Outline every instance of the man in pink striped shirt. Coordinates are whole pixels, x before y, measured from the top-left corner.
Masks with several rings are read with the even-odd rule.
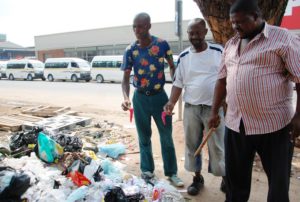
[[[289,202],[289,178],[293,146],[292,142],[300,133],[300,48],[300,38],[290,33],[285,29],[269,25],[263,20],[256,0],[238,0],[230,7],[230,19],[233,27],[237,33],[234,37],[229,40],[225,46],[218,80],[216,84],[209,127],[217,127],[219,123],[218,110],[221,106],[222,101],[226,96],[226,102],[228,106],[225,121],[226,125],[225,144],[225,161],[228,191],[226,199],[231,202],[243,202],[248,201],[250,195],[252,167],[256,151],[260,157],[269,182],[268,202]],[[292,93],[293,87],[292,82],[296,83],[297,99],[296,113],[293,109],[292,102]]]

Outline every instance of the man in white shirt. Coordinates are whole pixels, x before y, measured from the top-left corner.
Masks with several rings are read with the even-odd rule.
[[[184,87],[183,99],[185,103],[183,120],[185,137],[185,168],[187,171],[194,172],[193,182],[188,188],[188,194],[193,195],[197,195],[199,191],[204,185],[204,180],[201,174],[202,164],[201,156],[194,157],[195,152],[202,141],[204,130],[208,132],[208,121],[210,114],[215,84],[216,82],[221,61],[221,57],[223,49],[220,45],[212,44],[205,41],[207,30],[204,19],[196,18],[189,23],[187,32],[192,46],[183,51],[179,57],[170,98],[164,109],[168,115],[171,115],[174,107]],[[208,141],[209,161],[209,166],[208,171],[216,176],[223,176],[221,187],[221,191],[226,192],[225,180],[224,139],[224,117],[223,110],[220,110],[220,124]]]

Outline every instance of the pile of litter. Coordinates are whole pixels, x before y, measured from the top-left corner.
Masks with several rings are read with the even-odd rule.
[[[44,131],[40,128],[35,128],[30,131],[23,131],[13,134],[10,139],[10,149],[0,159],[1,164],[0,169],[0,200],[9,201],[15,201],[26,200],[30,202],[44,201],[51,202],[64,201],[68,202],[91,201],[107,201],[111,202],[118,201],[144,201],[148,202],[157,201],[167,201],[178,202],[185,201],[177,189],[170,185],[168,181],[158,179],[154,185],[148,184],[142,179],[124,171],[125,165],[118,161],[119,156],[126,153],[126,146],[122,143],[130,140],[126,137],[122,137],[123,142],[119,141],[121,137],[116,133],[107,132],[105,129],[103,133],[91,138],[96,139],[102,138],[102,143],[91,149],[86,149],[84,146],[86,142],[81,140],[80,136],[86,136],[91,135],[86,133],[68,134],[63,132],[51,133]]]

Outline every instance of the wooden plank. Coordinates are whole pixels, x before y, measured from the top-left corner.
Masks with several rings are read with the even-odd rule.
[[[22,111],[22,113],[28,114],[41,117],[51,117],[59,115],[70,110],[70,107],[65,107],[47,106],[39,106],[25,110]]]
[[[11,128],[10,127],[2,126],[0,127],[0,131],[11,131]],[[14,130],[13,132],[15,132]]]
[[[7,122],[0,120],[0,128],[2,126],[6,127],[5,126],[9,127],[20,126],[20,124],[9,122]]]
[[[50,117],[55,116],[60,114],[59,111],[62,111],[67,109],[69,107],[47,107],[49,108],[42,109],[38,111],[34,112],[33,116],[34,115],[44,117]]]
[[[43,118],[35,116],[28,115],[24,114],[14,114],[10,115],[10,117],[21,120],[25,121],[34,122],[40,121],[44,119]]]
[[[0,122],[0,126],[1,130],[8,131],[10,131],[15,132],[20,130],[21,129],[21,125],[19,124],[8,123]]]
[[[42,106],[37,109],[33,109],[32,113],[33,112],[36,112],[48,109],[50,106]]]
[[[53,112],[55,113],[59,113],[67,111],[71,109],[70,107],[64,107],[60,109],[59,109]]]
[[[0,123],[0,130],[4,131],[8,131],[15,132],[19,131],[23,128],[20,126],[4,126],[6,125],[2,126]]]
[[[19,124],[20,125],[25,121],[23,121],[16,119],[6,116],[2,116],[4,117],[0,117],[0,121],[3,123],[5,123],[13,125],[14,124],[15,125]]]
[[[39,105],[39,106],[28,108],[30,109],[22,110],[22,113],[27,114],[32,114],[32,113],[41,109],[47,108],[48,106]]]
[[[8,115],[0,116],[0,127],[2,130],[9,131],[14,131],[12,132],[19,131],[24,123],[33,123],[44,120],[43,119],[43,118],[31,116],[30,115],[18,114],[11,114],[13,115]]]
[[[78,112],[76,111],[68,111],[61,114],[62,115],[74,115],[74,116],[78,114]]]

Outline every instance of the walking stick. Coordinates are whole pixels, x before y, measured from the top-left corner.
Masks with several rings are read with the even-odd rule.
[[[197,149],[195,153],[194,152],[194,157],[198,156],[199,155],[200,155],[202,149],[208,140],[211,135],[212,135],[215,130],[215,128],[210,128],[207,134],[204,138],[202,142],[198,148]]]

